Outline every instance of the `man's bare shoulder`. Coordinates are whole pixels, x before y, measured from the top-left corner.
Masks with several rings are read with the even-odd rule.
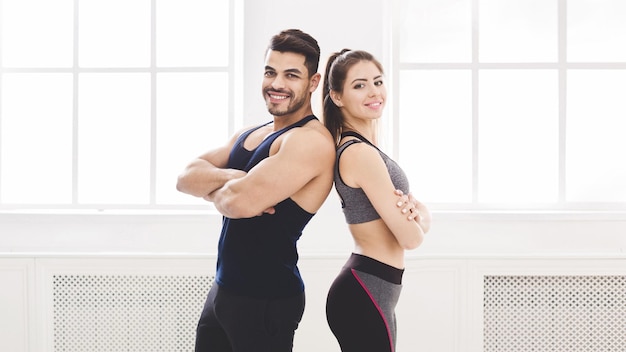
[[[301,127],[292,129],[286,133],[280,142],[280,150],[287,150],[298,155],[312,155],[319,163],[323,160],[334,160],[335,152],[335,146],[331,135],[327,128],[318,121],[314,120]]]
[[[316,142],[325,147],[329,147],[335,149],[334,141],[330,133],[326,127],[318,120],[312,120],[301,128],[302,138],[311,139]]]

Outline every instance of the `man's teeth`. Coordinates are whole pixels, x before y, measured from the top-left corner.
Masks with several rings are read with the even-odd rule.
[[[273,99],[277,99],[280,100],[288,98],[286,97],[288,96],[283,96],[271,95],[270,93],[270,97]]]

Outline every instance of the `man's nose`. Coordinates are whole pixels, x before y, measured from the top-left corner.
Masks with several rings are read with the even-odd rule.
[[[282,88],[285,86],[285,82],[284,77],[280,76],[282,75],[276,75],[271,84],[272,87],[275,88]]]

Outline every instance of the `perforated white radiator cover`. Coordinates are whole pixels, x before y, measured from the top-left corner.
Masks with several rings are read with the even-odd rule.
[[[626,352],[626,276],[484,276],[484,352],[542,351],[559,352]]]
[[[115,352],[119,351],[148,352],[158,352],[193,351],[196,325],[213,278],[208,276],[96,275],[54,275],[53,280],[53,314],[54,352]]]

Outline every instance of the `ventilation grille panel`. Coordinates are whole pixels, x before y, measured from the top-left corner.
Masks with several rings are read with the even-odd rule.
[[[195,339],[195,328],[213,278],[206,276],[130,276],[108,275],[53,275],[53,314],[54,352],[115,352],[119,351],[148,352],[157,352],[192,351]]]
[[[484,281],[484,352],[501,351],[507,352],[526,351],[577,352],[626,352],[626,276],[485,276]]]

